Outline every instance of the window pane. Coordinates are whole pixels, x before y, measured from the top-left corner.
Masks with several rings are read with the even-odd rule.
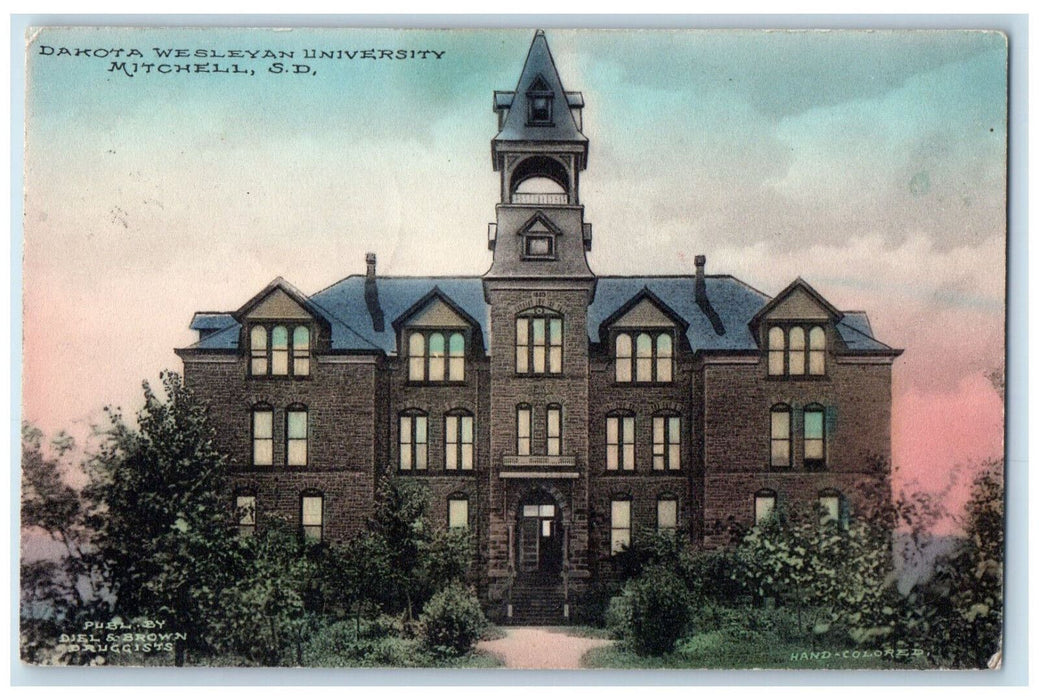
[[[425,341],[424,336],[420,333],[411,333],[409,340],[409,379],[415,381],[422,381],[425,377]]]
[[[302,350],[309,350],[309,331],[307,327],[303,326],[298,326],[294,329],[293,336],[293,349],[297,351]]]
[[[427,442],[427,420],[426,416],[414,416],[415,434],[415,441],[418,443],[423,444]]]
[[[796,326],[790,329],[789,338],[791,350],[803,350],[805,347],[805,336],[804,329],[798,326]]]
[[[784,371],[784,352],[781,350],[770,350],[768,354],[768,371],[769,375],[782,375]]]
[[[445,377],[445,346],[443,334],[435,333],[429,337],[429,374],[428,379],[431,381],[443,381]]]
[[[823,436],[823,411],[811,410],[804,413],[804,433],[806,439],[821,439]]]
[[[549,408],[547,412],[547,433],[549,437],[558,437],[560,434],[560,419],[561,413],[559,408]]]
[[[305,496],[302,500],[302,525],[322,525],[322,496]]]
[[[624,528],[630,527],[630,510],[631,502],[627,500],[613,500],[611,507],[611,523],[613,527]]]
[[[783,440],[775,439],[772,441],[771,460],[773,465],[778,466],[789,466],[789,440]]]
[[[541,318],[536,318],[531,320],[533,340],[535,345],[545,345],[545,319]]]
[[[677,501],[672,499],[660,499],[657,505],[657,519],[658,529],[663,530],[674,530],[677,526]]]
[[[472,443],[464,443],[461,447],[461,468],[464,470],[471,470],[473,467],[473,461],[474,447]]]
[[[562,372],[562,348],[559,346],[552,346],[549,351],[549,373],[558,374]]]
[[[616,417],[608,417],[606,422],[607,434],[607,444],[617,444],[619,441],[619,419]]]
[[[523,517],[537,517],[539,513],[539,507],[536,505],[524,505],[523,510]]]
[[[528,343],[528,319],[524,318],[519,318],[516,322],[516,342],[517,346],[521,345],[526,346]]]
[[[654,445],[662,445],[665,441],[665,418],[657,416],[653,418],[653,439]]]
[[[289,438],[307,438],[307,411],[294,411],[287,412],[287,430]]]
[[[809,333],[809,347],[813,350],[824,350],[826,345],[825,333],[822,327],[816,326],[811,329]]]
[[[771,433],[773,438],[789,438],[789,427],[790,415],[788,411],[784,410],[776,410],[771,413]]]
[[[635,461],[634,444],[628,443],[623,446],[623,459],[624,463],[623,466],[625,470],[633,470]]]
[[[518,436],[522,438],[530,437],[530,408],[520,408],[517,412],[517,424]]]
[[[549,320],[549,341],[552,346],[562,346],[562,319],[555,318]]]
[[[259,438],[271,438],[273,435],[273,413],[268,410],[258,410],[253,412],[253,425],[254,437]]]
[[[447,416],[445,419],[445,468],[450,470],[458,468],[458,418],[454,416]]]
[[[400,468],[403,470],[410,470],[412,467],[412,444],[409,442],[402,442],[400,448]]]
[[[681,419],[678,417],[671,417],[667,420],[669,425],[668,432],[668,442],[672,444],[680,444],[680,438],[681,432],[680,427]]]
[[[785,336],[782,328],[778,327],[773,327],[769,330],[768,341],[768,346],[770,351],[781,351],[785,349]]]
[[[680,469],[681,465],[680,446],[676,444],[670,444],[668,451],[668,469]]]
[[[472,444],[474,433],[473,428],[474,420],[472,416],[464,416],[461,418],[462,438],[461,442],[465,443]]]
[[[790,375],[803,375],[805,371],[805,337],[803,328],[799,327],[793,327],[790,331],[790,337],[789,366],[788,370]]]
[[[656,381],[661,382],[672,382],[672,361],[670,357],[657,359],[657,374]]]
[[[606,468],[609,470],[618,470],[618,455],[619,451],[617,445],[607,445],[606,456]]]
[[[277,326],[271,331],[272,349],[272,374],[277,375],[288,375],[288,330],[283,326]]]
[[[631,363],[632,348],[631,341],[631,337],[627,334],[621,334],[616,337],[615,362],[615,373],[616,381],[621,382],[631,382]]]
[[[546,350],[544,346],[539,345],[535,345],[533,351],[532,372],[537,373],[544,373],[546,368]]]
[[[250,343],[252,350],[266,350],[267,344],[267,332],[265,328],[261,326],[254,326],[251,331],[250,336]]]
[[[307,463],[307,440],[292,439],[288,441],[287,450],[287,464],[290,466],[305,466]]]
[[[448,503],[448,524],[449,528],[464,528],[468,527],[468,500],[464,499],[451,499]]]
[[[634,440],[634,417],[629,416],[623,418],[623,442],[630,444],[633,444]]]
[[[755,496],[755,524],[760,524],[771,518],[774,512],[775,504],[775,497],[770,495],[765,496]]]
[[[539,505],[539,516],[542,517],[550,518],[555,516],[555,506],[550,504]]]
[[[418,443],[415,447],[415,468],[418,470],[425,470],[427,467],[427,445],[424,443]]]
[[[636,380],[640,382],[647,382],[652,380],[652,367],[653,363],[652,354],[652,339],[648,334],[642,333],[637,336],[636,341]]]
[[[464,357],[451,357],[449,360],[449,367],[448,372],[450,381],[464,381]]]
[[[251,373],[253,375],[266,375],[268,371],[267,355],[262,356],[257,356],[252,358]]]
[[[270,410],[253,411],[253,464],[260,466],[269,466],[273,464],[273,414]]]

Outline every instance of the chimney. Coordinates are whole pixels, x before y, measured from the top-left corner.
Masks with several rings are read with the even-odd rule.
[[[719,336],[724,335],[726,331],[723,322],[711,303],[707,294],[705,275],[706,256],[702,255],[697,255],[694,260],[696,269],[695,278],[695,299],[697,304],[710,321],[715,332]]]
[[[364,294],[366,305],[372,320],[373,329],[377,332],[383,332],[385,327],[384,320],[384,315],[379,302],[377,282],[376,279],[376,253],[370,252],[365,255],[366,269],[366,274],[364,288]]]

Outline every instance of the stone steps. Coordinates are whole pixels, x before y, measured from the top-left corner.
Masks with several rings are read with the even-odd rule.
[[[508,624],[527,625],[561,625],[567,622],[564,616],[564,597],[562,585],[557,579],[551,581],[536,578],[528,580],[519,580],[513,585],[512,596],[513,614]]]

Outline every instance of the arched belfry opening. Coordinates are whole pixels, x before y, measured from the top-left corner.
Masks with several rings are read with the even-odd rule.
[[[509,172],[509,204],[576,204],[576,190],[570,169],[559,160],[551,156],[536,155],[522,159]]]

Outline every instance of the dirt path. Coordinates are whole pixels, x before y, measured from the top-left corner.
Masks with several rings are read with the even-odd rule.
[[[507,668],[526,669],[580,669],[580,659],[590,649],[612,644],[612,640],[575,637],[561,631],[554,631],[550,628],[530,627],[510,627],[505,629],[507,636],[502,639],[478,642],[478,649],[493,653],[503,659]]]

